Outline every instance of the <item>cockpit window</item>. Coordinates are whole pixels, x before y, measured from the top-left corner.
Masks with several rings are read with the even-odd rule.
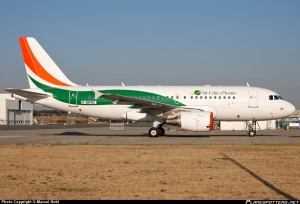
[[[283,98],[279,95],[269,95],[269,100],[283,100]]]

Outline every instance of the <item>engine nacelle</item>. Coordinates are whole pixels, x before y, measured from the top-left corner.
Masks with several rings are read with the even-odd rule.
[[[212,130],[213,124],[213,114],[212,112],[202,111],[199,111],[195,112],[181,112],[181,113],[178,117],[170,119],[168,119],[164,122],[167,124],[174,125],[181,127],[183,129],[193,131],[208,131]]]

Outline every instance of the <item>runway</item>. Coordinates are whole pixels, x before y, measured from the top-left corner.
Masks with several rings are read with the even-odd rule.
[[[216,145],[233,144],[300,144],[300,129],[294,129],[286,130],[282,129],[272,130],[265,130],[259,131],[255,137],[249,137],[245,131],[227,131],[213,130],[209,132],[196,132],[169,130],[166,129],[166,135],[161,137],[155,138],[148,137],[148,131],[151,126],[150,124],[125,124],[124,130],[110,130],[109,124],[103,124],[99,125],[86,125],[60,126],[50,125],[28,126],[21,126],[17,125],[11,126],[0,126],[0,144],[131,144],[150,145],[179,144],[191,145],[196,144],[212,144]]]

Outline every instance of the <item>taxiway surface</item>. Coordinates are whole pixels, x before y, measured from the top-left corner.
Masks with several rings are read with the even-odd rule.
[[[0,126],[0,144],[143,144],[147,145],[152,144],[158,145],[167,144],[245,144],[300,144],[300,129],[294,129],[286,130],[282,129],[270,130],[265,130],[259,131],[255,137],[249,137],[245,131],[225,131],[215,130],[208,132],[197,132],[170,130],[166,130],[166,135],[161,137],[155,138],[148,137],[148,131],[151,125],[147,124],[125,124],[124,130],[111,130],[108,124],[94,125],[90,125],[85,125],[62,126],[52,125],[26,126],[12,125],[14,126]]]

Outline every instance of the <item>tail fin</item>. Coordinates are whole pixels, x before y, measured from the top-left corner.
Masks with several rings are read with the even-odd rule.
[[[30,37],[21,37],[19,39],[25,66],[30,88],[40,88],[44,86],[56,87],[61,86],[78,86],[78,85],[70,81],[64,74],[50,57],[41,46],[34,38]]]

